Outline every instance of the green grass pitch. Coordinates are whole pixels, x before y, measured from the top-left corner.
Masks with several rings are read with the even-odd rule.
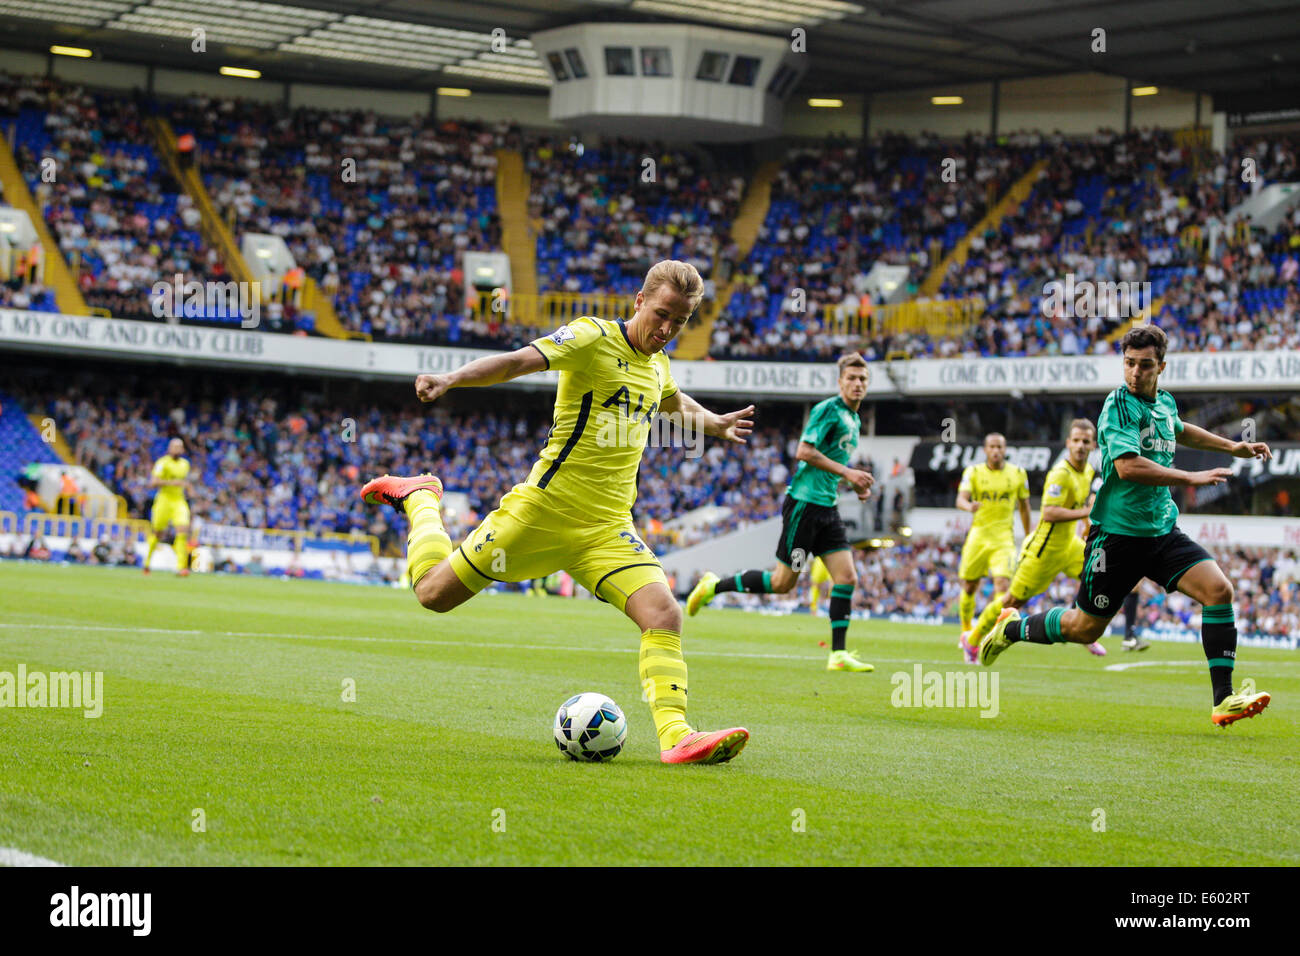
[[[1242,647],[1236,675],[1275,695],[1267,712],[1221,732],[1209,723],[1209,681],[1199,645],[1159,643],[1148,652],[1095,659],[1080,647],[1016,647],[1000,658],[1000,711],[892,707],[893,674],[913,667],[963,671],[951,629],[854,621],[849,642],[878,667],[874,675],[825,672],[825,620],[708,609],[685,625],[692,722],[706,729],[742,724],[753,733],[748,749],[729,765],[664,767],[637,680],[635,627],[607,605],[558,599],[485,594],[450,615],[434,616],[401,591],[310,582],[171,575],[6,563],[0,567],[0,671],[104,671],[104,711],[96,720],[67,709],[0,709],[0,845],[74,865],[471,864],[1296,865],[1300,860],[1296,701],[1300,700],[1300,654]],[[566,696],[588,689],[610,694],[629,715],[628,744],[610,764],[574,764],[562,758],[551,740],[552,715]],[[344,680],[355,681],[355,702],[344,701]]]

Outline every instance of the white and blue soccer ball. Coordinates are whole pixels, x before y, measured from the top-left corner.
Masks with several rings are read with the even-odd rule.
[[[621,750],[627,735],[627,723],[624,714],[615,702],[603,694],[588,692],[573,696],[562,704],[556,714],[554,725],[554,737],[559,750],[573,760],[595,762],[612,760]]]

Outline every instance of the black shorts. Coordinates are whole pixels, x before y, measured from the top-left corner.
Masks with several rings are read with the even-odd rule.
[[[1108,533],[1093,525],[1086,540],[1084,562],[1075,606],[1092,616],[1109,619],[1121,610],[1123,600],[1143,577],[1149,578],[1172,593],[1185,572],[1198,563],[1214,559],[1206,550],[1176,527],[1166,535],[1153,537],[1131,536]]]
[[[787,495],[782,506],[782,528],[776,551],[777,559],[796,572],[801,572],[811,566],[814,557],[849,548],[846,532],[837,508],[796,500]]]

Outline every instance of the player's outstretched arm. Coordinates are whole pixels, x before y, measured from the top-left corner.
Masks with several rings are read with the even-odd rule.
[[[1197,487],[1215,485],[1225,482],[1233,474],[1229,468],[1219,468],[1196,472],[1189,472],[1178,469],[1166,468],[1133,452],[1115,459],[1115,469],[1121,479],[1139,484],[1155,486],[1184,486]]]
[[[752,416],[756,406],[750,405],[743,409],[724,414],[712,413],[692,398],[679,390],[663,400],[660,409],[662,413],[679,415],[685,428],[698,430],[710,436],[737,443],[746,443],[753,427]]]
[[[1233,441],[1190,423],[1183,422],[1183,428],[1177,437],[1178,444],[1197,449],[1224,452],[1238,458],[1253,458],[1257,457],[1267,460],[1273,458],[1267,443],[1259,442]]]
[[[869,472],[852,468],[835,461],[822,453],[814,445],[800,440],[796,454],[797,460],[808,464],[812,467],[840,476],[851,486],[861,500],[866,500],[870,497],[871,489],[874,483],[874,478]]]
[[[417,376],[415,387],[418,399],[425,403],[433,402],[451,388],[490,386],[528,374],[544,370],[547,366],[547,360],[538,349],[530,345],[515,351],[477,359],[452,372],[444,374],[424,374]]]
[[[1066,521],[1077,521],[1089,518],[1091,509],[1090,505],[1075,509],[1067,508],[1057,505],[1044,505],[1041,512],[1041,520],[1051,523],[1056,523]]]

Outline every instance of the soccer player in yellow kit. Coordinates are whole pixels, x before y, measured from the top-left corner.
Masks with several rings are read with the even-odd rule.
[[[816,555],[811,565],[810,578],[809,609],[813,617],[818,614],[822,586],[832,582],[832,576],[821,557]]]
[[[1026,537],[1030,532],[1030,519],[1028,478],[1025,470],[1006,461],[1006,440],[1000,433],[990,433],[985,438],[983,446],[986,460],[983,464],[967,466],[962,475],[956,507],[973,514],[973,520],[962,550],[958,574],[963,590],[959,604],[962,633],[958,641],[968,663],[975,663],[977,647],[969,642],[976,600],[975,593],[981,579],[987,575],[993,578],[995,594],[1000,597],[1007,593],[1016,552],[1013,526],[1014,512],[1018,507]]]
[[[422,402],[432,402],[451,388],[492,385],[547,368],[560,372],[551,435],[526,480],[507,493],[493,512],[454,551],[440,516],[441,481],[431,475],[403,478],[388,475],[372,480],[360,491],[365,501],[402,508],[411,523],[406,547],[409,576],[420,604],[436,612],[449,612],[495,581],[519,582],[564,570],[601,600],[611,603],[635,622],[641,633],[639,676],[651,708],[664,763],[720,763],[735,757],[748,741],[748,730],[738,727],[707,733],[694,730],[686,721],[687,671],[681,652],[682,613],[657,558],[639,538],[631,517],[638,468],[653,419],[660,412],[676,415],[684,427],[742,445],[751,431],[753,406],[723,415],[712,413],[681,392],[672,377],[664,348],[681,330],[703,297],[703,279],[689,263],[666,259],[649,270],[629,321],[582,317],[517,351],[478,359],[447,375],[419,375],[415,391]]]
[[[1077,522],[1083,521],[1086,536],[1095,472],[1088,459],[1095,443],[1095,427],[1088,419],[1076,419],[1070,424],[1066,455],[1049,470],[1044,485],[1039,522],[1033,533],[1026,536],[1008,593],[996,595],[980,615],[966,645],[977,647],[996,622],[1004,608],[1020,608],[1031,598],[1043,592],[1060,572],[1077,580],[1083,571],[1084,539],[1076,531]],[[1088,650],[1099,657],[1107,654],[1099,641],[1087,645]]]
[[[185,450],[183,440],[174,437],[168,444],[167,454],[155,461],[149,486],[158,488],[151,511],[151,525],[143,571],[146,575],[150,573],[150,563],[160,535],[170,525],[174,530],[173,547],[176,557],[179,576],[189,575],[187,537],[190,524],[190,512],[185,496],[185,486],[190,470],[190,463],[183,455]]]

